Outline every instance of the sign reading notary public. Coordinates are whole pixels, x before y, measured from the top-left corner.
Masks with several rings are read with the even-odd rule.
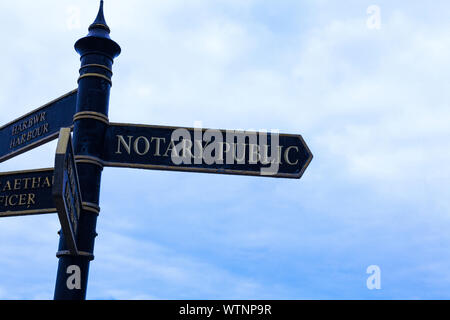
[[[77,94],[77,90],[73,90],[67,94],[60,97],[37,109],[5,125],[0,128],[0,163],[22,153],[32,149],[52,140],[57,138],[60,128],[65,127],[69,127],[73,125],[73,117],[75,113]]]
[[[77,254],[76,238],[80,213],[82,207],[82,203],[78,175],[74,157],[70,128],[62,128],[60,131],[55,160],[54,182],[53,189],[53,195],[63,233],[70,252],[75,255]]]
[[[53,175],[53,168],[21,171],[0,173],[0,217],[18,216],[40,214],[57,212],[52,197]]]
[[[103,160],[105,166],[197,172],[289,178],[300,178],[312,159],[312,154],[303,139],[301,135],[243,131],[157,126],[122,124],[111,123],[106,132]]]

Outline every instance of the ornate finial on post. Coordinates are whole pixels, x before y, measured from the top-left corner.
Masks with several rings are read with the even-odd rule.
[[[88,28],[89,32],[87,36],[78,40],[75,45],[75,49],[82,57],[86,54],[94,51],[101,52],[105,54],[112,59],[116,57],[120,54],[121,50],[120,46],[117,43],[110,39],[109,32],[110,34],[110,29],[106,23],[104,16],[103,9],[103,0],[101,0],[99,10],[96,18],[94,22]]]
[[[101,0],[100,5],[99,11],[95,20],[90,26],[89,29],[90,32],[93,32],[103,30],[107,32],[108,35],[110,33],[110,29],[107,25],[104,17],[103,8],[103,4],[104,4],[103,0]]]

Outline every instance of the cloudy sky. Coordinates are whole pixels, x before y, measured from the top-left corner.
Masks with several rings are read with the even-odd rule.
[[[111,168],[105,168],[102,178],[101,213],[98,220],[95,259],[91,265],[87,299],[450,299],[450,57],[450,3],[446,1],[378,1],[348,0],[342,1],[182,0],[105,0],[105,17],[112,30],[111,37],[122,46],[122,53],[115,62],[109,114],[110,121],[192,127],[199,120],[208,128],[274,129],[303,136],[315,157],[301,180],[278,179]],[[72,47],[77,39],[87,34],[87,28],[94,19],[99,5],[97,0],[21,0],[0,2],[1,69],[0,86],[0,126],[77,87],[79,57]],[[0,299],[52,299],[56,274],[59,221],[56,214],[0,219]],[[0,164],[0,172],[53,167],[56,141]],[[367,267],[377,265],[381,271],[381,290],[367,289]]]

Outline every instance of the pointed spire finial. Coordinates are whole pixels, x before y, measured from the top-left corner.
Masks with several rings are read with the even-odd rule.
[[[104,1],[102,0],[100,2],[100,7],[96,18],[94,22],[90,25],[88,30],[91,32],[94,31],[106,31],[107,36],[106,34],[105,36],[109,37],[110,29],[107,24],[104,17],[103,9]]]
[[[90,52],[100,52],[105,53],[109,58],[113,59],[119,55],[121,51],[120,46],[114,41],[109,37],[110,29],[106,23],[103,11],[104,0],[100,0],[100,7],[97,16],[95,20],[89,27],[89,32],[87,36],[78,40],[75,44],[75,48],[78,53],[82,56]]]

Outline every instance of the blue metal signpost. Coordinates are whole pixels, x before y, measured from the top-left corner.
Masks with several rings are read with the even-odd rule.
[[[69,250],[63,234],[61,233],[58,255],[59,261],[54,299],[85,300],[90,260],[94,260],[94,244],[96,236],[96,224],[98,215],[100,211],[99,202],[101,175],[103,167],[97,159],[101,159],[105,132],[109,124],[108,113],[113,61],[121,52],[121,47],[109,37],[110,30],[105,21],[103,13],[103,1],[101,1],[100,9],[96,18],[89,28],[89,34],[76,42],[75,48],[81,57],[80,76],[78,80],[78,91],[73,135],[75,159],[76,159],[83,202],[77,232],[77,241],[78,255],[73,255]],[[80,286],[74,288],[67,285],[68,271],[72,269],[79,272]]]
[[[102,170],[106,166],[260,176],[300,179],[313,157],[301,135],[255,132],[110,123],[108,116],[110,91],[112,84],[112,67],[114,60],[121,52],[120,46],[109,37],[110,30],[105,21],[102,1],[95,21],[89,26],[89,34],[77,41],[74,47],[81,57],[78,84],[78,89],[0,128],[0,162],[4,161],[60,136],[55,159],[55,168],[0,174],[0,217],[58,212],[61,224],[60,240],[57,255],[59,261],[54,296],[55,300],[85,300],[90,262],[94,259],[94,249],[97,219],[100,212],[99,200]],[[73,145],[70,137],[73,128]]]

